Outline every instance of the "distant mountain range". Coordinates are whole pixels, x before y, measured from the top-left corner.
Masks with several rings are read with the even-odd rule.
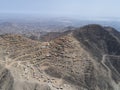
[[[31,19],[33,18],[27,19],[23,19],[25,18],[19,19],[20,18],[16,19],[1,19],[0,22],[0,32],[1,36],[3,34],[21,34],[26,37],[28,37],[34,40],[39,40],[43,41],[44,38],[45,40],[45,36],[42,35],[46,35],[47,37],[47,34],[54,36],[53,37],[57,36],[52,35],[52,33],[56,33],[57,31],[59,33],[70,30],[74,30],[76,28],[89,24],[94,23],[102,25],[106,27],[109,26],[113,27],[117,30],[119,31],[120,29],[120,22],[118,21],[110,20],[112,21],[96,20],[79,20],[66,18],[62,17],[63,18],[51,18],[43,19],[45,18],[41,19]]]
[[[22,18],[24,19],[13,19],[15,20],[8,19],[4,20],[4,19],[2,20],[1,18],[0,23],[0,33],[22,33],[26,34],[24,33],[37,32],[59,32],[68,31],[64,29],[69,26],[74,27],[78,27],[83,26],[89,24],[94,24],[92,23],[99,24],[105,26],[110,26],[116,28],[118,30],[120,30],[120,25],[119,27],[120,22],[119,21],[109,20],[111,21],[105,20],[80,20],[65,18],[56,18],[40,19],[29,19],[31,20],[27,19],[29,20]]]

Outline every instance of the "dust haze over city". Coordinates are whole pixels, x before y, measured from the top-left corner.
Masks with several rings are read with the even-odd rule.
[[[119,13],[120,4],[119,6],[120,0],[0,0],[0,90],[120,90],[120,11]]]

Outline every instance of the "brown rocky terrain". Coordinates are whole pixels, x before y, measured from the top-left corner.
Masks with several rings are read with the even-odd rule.
[[[0,85],[3,87],[0,90],[120,90],[120,75],[119,77],[120,71],[120,64],[119,66],[120,60],[120,44],[118,35],[116,35],[112,32],[104,27],[103,27],[99,25],[88,25],[77,29],[73,31],[68,31],[57,35],[53,38],[52,34],[48,34],[49,40],[46,40],[49,42],[44,42],[36,41],[29,39],[20,35],[15,35],[11,34],[1,35],[0,38],[0,64],[6,69],[4,70],[0,68],[2,72],[3,72],[5,76],[3,78],[2,73],[0,74],[1,78],[0,81]],[[7,78],[10,77],[9,79],[2,81],[3,79]],[[118,34],[120,33],[116,31]],[[44,37],[47,38],[47,36]],[[14,83],[9,83],[12,82]]]

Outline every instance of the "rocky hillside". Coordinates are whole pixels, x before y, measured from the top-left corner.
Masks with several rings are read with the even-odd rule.
[[[119,71],[120,64],[119,66],[120,60],[120,48],[119,35],[117,35],[109,30],[108,31],[108,27],[103,27],[99,25],[86,25],[86,26],[79,28],[76,29],[72,31],[68,31],[63,33],[57,34],[56,36],[52,36],[56,33],[51,33],[43,37],[45,37],[47,41],[48,42],[43,42],[35,41],[19,35],[8,34],[0,36],[0,63],[10,74],[6,73],[11,79],[12,80],[8,79],[7,83],[3,82],[3,84],[0,83],[0,85],[6,85],[0,90],[7,90],[6,86],[9,90],[120,90],[120,69]],[[8,82],[13,82],[13,86],[12,84]],[[2,82],[2,79],[0,79],[0,82]],[[10,87],[8,87],[8,83]],[[117,32],[116,29],[115,32]]]

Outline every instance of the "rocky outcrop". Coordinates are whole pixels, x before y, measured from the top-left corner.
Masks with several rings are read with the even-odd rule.
[[[6,69],[1,66],[0,67],[0,90],[13,90],[13,86],[14,80],[9,70]]]

